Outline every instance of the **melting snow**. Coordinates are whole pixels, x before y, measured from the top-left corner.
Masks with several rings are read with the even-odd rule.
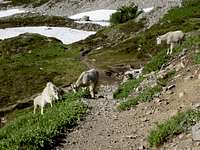
[[[64,27],[50,27],[42,26],[40,27],[22,27],[12,28],[0,29],[0,39],[5,39],[18,36],[18,35],[26,33],[36,33],[49,37],[54,37],[60,40],[65,44],[68,44],[82,40],[93,34],[95,34],[95,32],[87,31],[78,30]]]
[[[89,16],[90,18],[90,20],[95,21],[109,21],[110,17],[111,14],[117,11],[115,10],[108,10],[100,9],[102,10],[98,10],[86,12],[77,14],[69,17],[69,18],[74,19],[79,19],[83,17],[84,16]]]
[[[146,14],[147,13],[153,10],[154,8],[155,7],[151,7],[147,8],[143,8],[143,10]]]
[[[100,10],[90,11],[82,13],[81,13],[68,17],[75,20],[79,20],[84,16],[89,16],[89,19],[92,21],[76,21],[79,23],[90,23],[99,24],[103,26],[107,26],[110,25],[109,20],[110,20],[110,16],[117,11],[115,10],[110,10],[102,9]]]
[[[1,10],[0,13],[0,17],[5,17],[10,16],[15,14],[24,13],[25,11],[26,10],[14,9],[10,9],[8,10]]]
[[[90,11],[82,13],[81,13],[68,17],[75,20],[79,20],[75,22],[80,23],[90,23],[99,24],[103,26],[109,26],[110,24],[109,19],[110,21],[110,17],[114,12],[115,14],[116,10],[110,10],[102,9],[100,10]],[[143,8],[142,10],[146,13],[147,13],[153,10],[154,8],[155,7],[151,7],[147,8]],[[89,19],[92,21],[80,21],[80,19],[84,16],[89,16]]]

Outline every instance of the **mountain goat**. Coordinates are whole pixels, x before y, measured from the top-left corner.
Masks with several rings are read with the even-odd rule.
[[[76,84],[73,84],[71,85],[74,92],[76,93],[79,88],[82,87],[87,87],[85,88],[89,87],[90,94],[93,99],[95,96],[95,89],[97,85],[99,78],[99,73],[96,69],[92,69],[87,71],[82,72],[78,79],[75,83]]]
[[[42,93],[34,99],[34,115],[37,107],[38,106],[42,107],[41,108],[41,113],[43,116],[43,110],[44,106],[48,103],[50,103],[50,104],[52,108],[52,101],[54,100],[58,100],[59,98],[59,92],[58,94],[59,89],[53,84],[54,83],[48,82]]]
[[[170,48],[168,48],[167,55],[170,54],[172,54],[172,51],[174,47],[174,44],[182,41],[184,37],[185,34],[181,31],[172,31],[170,32],[169,32],[163,35],[157,37],[156,42],[157,40],[157,45],[161,44],[162,41],[167,41],[165,42],[169,45],[170,43]]]

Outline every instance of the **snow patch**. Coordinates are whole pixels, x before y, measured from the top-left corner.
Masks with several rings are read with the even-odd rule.
[[[110,24],[109,19],[110,21],[110,16],[118,10],[110,10],[102,9],[100,10],[90,11],[77,14],[69,17],[71,19],[78,20],[75,22],[80,23],[91,23],[98,24],[104,26],[109,26]],[[147,13],[153,10],[155,8],[153,7],[150,7],[146,8],[142,8],[142,10],[146,13]],[[80,21],[80,19],[84,16],[89,16],[89,19],[92,21]]]
[[[110,19],[110,15],[116,12],[116,10],[110,10],[102,9],[100,10],[90,11],[77,14],[69,17],[69,18],[77,20],[81,19],[83,16],[89,16],[90,20],[93,21],[109,21]]]
[[[21,34],[28,33],[37,33],[48,37],[52,37],[56,38],[60,40],[65,44],[68,44],[76,42],[84,39],[93,34],[95,34],[95,32],[87,31],[78,30],[64,27],[53,27],[42,26],[38,27],[24,27],[10,28],[0,29],[0,39],[7,39],[13,37],[15,37]]]
[[[154,8],[155,7],[150,7],[148,8],[143,8],[143,11],[146,13],[151,12]]]
[[[1,10],[0,13],[0,17],[5,17],[10,16],[16,14],[27,12],[25,10],[15,9],[10,9],[8,10]]]

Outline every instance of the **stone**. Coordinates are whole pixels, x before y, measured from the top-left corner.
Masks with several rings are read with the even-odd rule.
[[[192,107],[195,109],[200,107],[200,102],[196,102],[192,104]]]
[[[170,95],[174,93],[173,91],[169,90],[165,93],[169,95]]]
[[[89,16],[84,16],[79,20],[82,21],[90,21],[90,20]]]
[[[183,139],[184,135],[185,134],[180,134],[178,137],[179,139]]]
[[[0,117],[0,123],[4,123],[3,124],[7,123],[7,121],[6,117],[2,117],[1,119]]]
[[[200,141],[200,123],[198,123],[192,127],[192,139],[195,141]]]
[[[193,78],[193,76],[191,75],[187,76],[183,79],[185,80],[188,80]]]
[[[145,150],[146,149],[144,145],[142,145],[138,147],[138,150]]]
[[[185,92],[180,92],[179,94],[179,98],[182,98],[185,94]]]
[[[167,90],[171,90],[171,89],[176,87],[176,85],[174,84],[169,86],[168,85]]]
[[[146,122],[150,120],[149,119],[145,117],[141,119],[142,122]]]
[[[153,100],[157,103],[160,103],[162,100],[159,98],[155,98],[155,100]]]

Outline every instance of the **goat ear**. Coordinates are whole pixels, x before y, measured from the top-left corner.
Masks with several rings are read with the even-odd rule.
[[[45,85],[49,87],[50,87],[51,83],[52,82],[49,82]]]

